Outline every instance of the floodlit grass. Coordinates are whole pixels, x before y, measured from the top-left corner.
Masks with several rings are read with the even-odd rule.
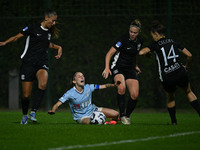
[[[60,150],[71,149],[75,150],[79,149],[96,150],[108,150],[112,149],[121,150],[158,150],[196,150],[200,148],[200,117],[195,113],[177,113],[178,125],[174,126],[170,125],[170,121],[168,113],[164,112],[138,113],[134,113],[131,117],[132,125],[122,125],[120,122],[116,125],[79,125],[73,120],[70,112],[57,112],[55,115],[51,116],[44,112],[38,112],[36,117],[37,117],[39,123],[32,123],[30,122],[26,125],[20,125],[21,116],[21,112],[17,111],[16,112],[2,111],[0,113],[0,150]],[[177,135],[178,133],[184,134],[182,135]],[[188,132],[194,131],[194,133],[190,133]],[[178,136],[170,136],[168,135],[176,135]],[[189,133],[188,136],[184,133]]]

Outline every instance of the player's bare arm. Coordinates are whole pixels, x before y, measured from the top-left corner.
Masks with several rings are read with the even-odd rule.
[[[139,75],[141,72],[140,67],[139,69],[138,65],[136,65],[136,70]]]
[[[52,110],[50,110],[49,109],[48,114],[54,115],[52,114],[55,114],[55,112],[60,105],[62,105],[62,103],[63,102],[59,101],[52,107]]]
[[[102,74],[102,75],[106,80],[108,78],[109,74],[112,75],[112,74],[109,67],[110,63],[110,60],[113,55],[116,51],[117,50],[113,47],[111,47],[111,48],[106,55],[105,62],[105,68]]]
[[[59,59],[62,55],[62,47],[56,44],[52,43],[49,44],[49,48],[50,48],[58,50],[58,54],[54,57],[57,59]]]
[[[139,55],[144,55],[150,52],[150,49],[147,47],[143,48],[143,49],[139,51]]]
[[[188,51],[185,47],[182,51],[187,57],[185,66],[186,70],[188,70],[192,59],[192,53],[191,55],[190,51]]]
[[[4,46],[9,43],[17,41],[18,39],[24,36],[23,34],[19,33],[16,35],[11,37],[7,40],[3,42],[0,42],[0,46]]]
[[[119,86],[121,83],[122,82],[118,81],[114,84],[109,83],[101,85],[100,84],[100,89],[103,89],[111,87]]]

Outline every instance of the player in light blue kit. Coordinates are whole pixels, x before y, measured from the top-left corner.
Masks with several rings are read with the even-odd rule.
[[[92,92],[95,90],[104,89],[110,87],[118,86],[120,83],[115,84],[117,85],[111,84],[98,85],[94,84],[85,84],[85,79],[84,75],[80,72],[76,72],[73,77],[73,81],[72,81],[75,86],[66,92],[52,108],[52,110],[49,110],[48,113],[50,114],[54,114],[58,107],[67,101],[69,104],[71,111],[73,115],[73,119],[78,123],[83,124],[90,124],[90,115],[95,111],[100,111],[104,113],[107,119],[108,118],[112,118],[114,119],[118,117],[119,113],[116,111],[112,109],[106,108],[98,107],[93,104],[92,103]],[[112,122],[108,124],[112,124]]]

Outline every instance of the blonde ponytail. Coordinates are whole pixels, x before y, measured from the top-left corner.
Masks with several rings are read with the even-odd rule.
[[[141,31],[141,22],[137,19],[135,19],[135,20],[131,22],[130,27],[136,27],[140,29]]]

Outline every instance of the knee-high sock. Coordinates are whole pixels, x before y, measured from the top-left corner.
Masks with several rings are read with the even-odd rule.
[[[195,100],[190,103],[192,107],[196,110],[200,117],[200,105],[198,101],[199,100]]]
[[[137,103],[137,100],[134,100],[130,98],[127,105],[126,114],[127,117],[130,117],[131,114],[135,108]]]
[[[176,116],[176,106],[175,106],[171,108],[168,108],[168,110],[171,120],[172,124],[175,123],[177,123]]]
[[[117,94],[117,99],[120,113],[120,117],[124,116],[125,114],[125,95],[123,95]]]
[[[35,96],[33,102],[32,111],[36,112],[39,108],[40,107],[40,103],[41,103],[43,96],[44,98],[45,90],[40,89],[38,88],[35,94]]]
[[[28,114],[29,102],[30,104],[29,98],[22,98],[21,105],[22,103],[22,111],[23,115],[27,115]]]

